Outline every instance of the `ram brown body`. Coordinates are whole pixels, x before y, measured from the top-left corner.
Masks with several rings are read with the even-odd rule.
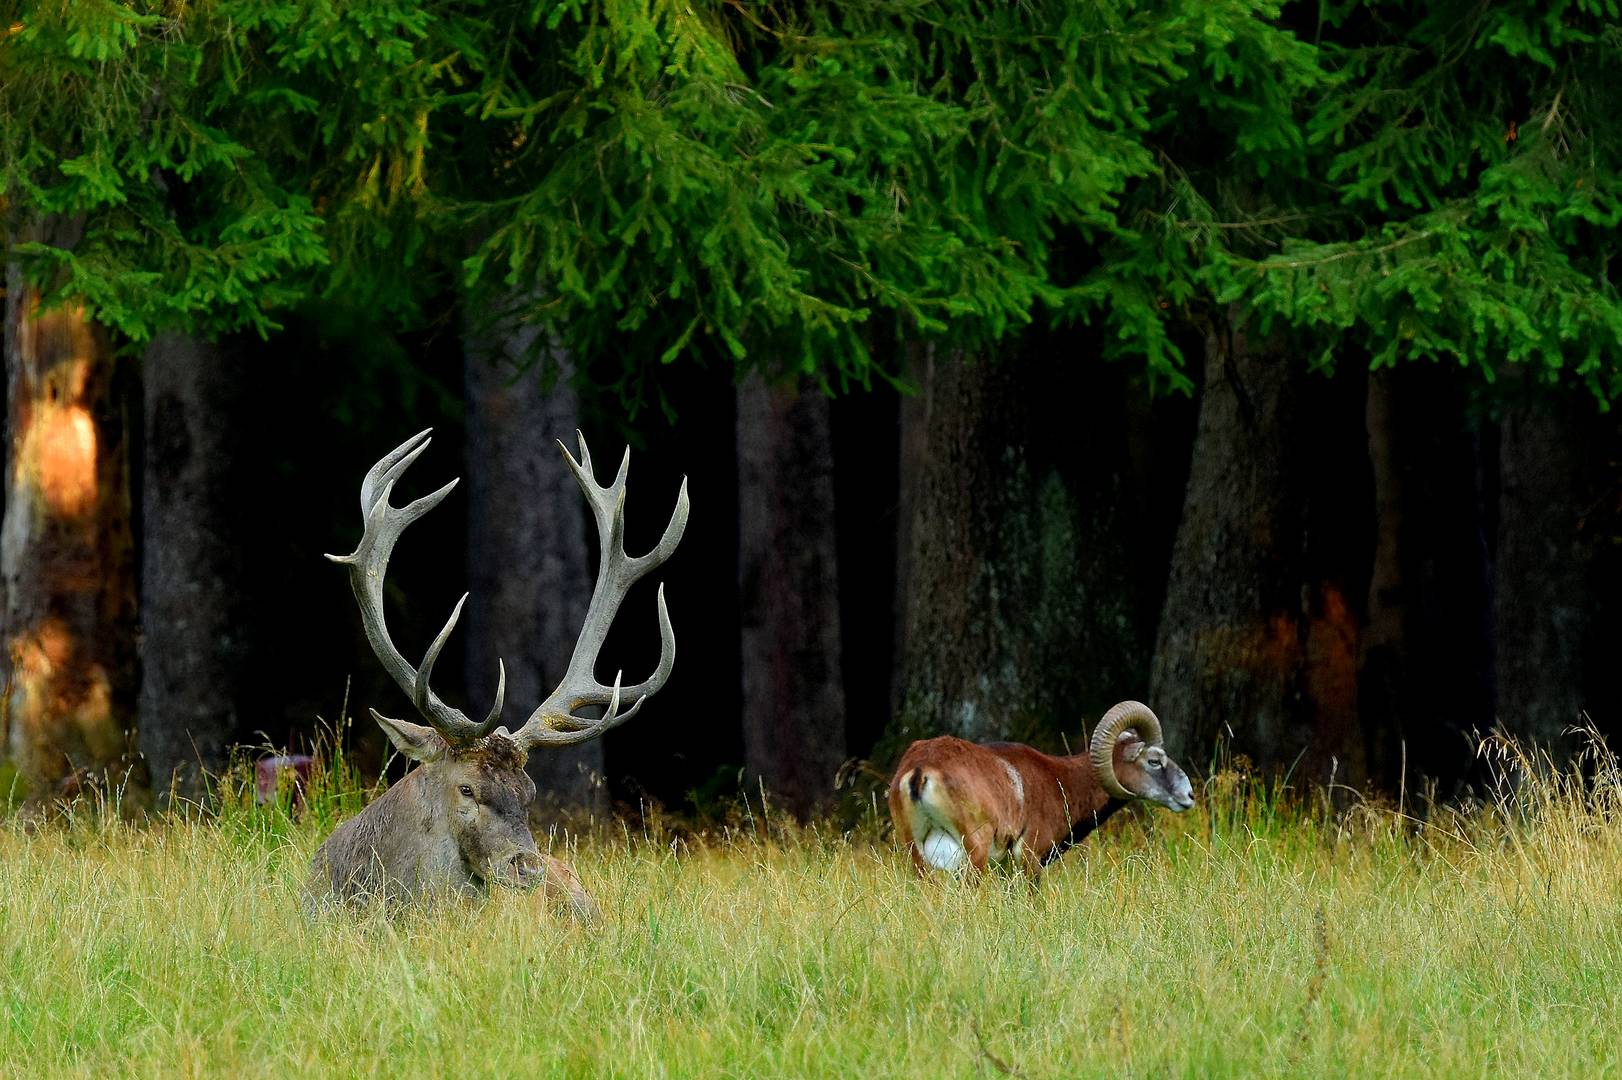
[[[913,743],[905,752],[889,787],[888,800],[897,839],[907,845],[920,874],[932,869],[982,871],[992,862],[1011,862],[1035,879],[1044,867],[1134,799],[1145,799],[1181,812],[1194,804],[1187,775],[1163,750],[1158,718],[1139,702],[1121,702],[1098,725],[1087,755],[1050,756],[1023,744],[1003,742],[978,744],[946,735]]]

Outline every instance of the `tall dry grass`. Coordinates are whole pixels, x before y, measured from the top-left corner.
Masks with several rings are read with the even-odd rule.
[[[136,827],[84,805],[42,830],[0,823],[0,1075],[200,1075],[885,1076],[1595,1076],[1618,1071],[1622,911],[1622,770],[1597,740],[1578,768],[1563,772],[1503,741],[1483,747],[1496,782],[1475,804],[1414,814],[1359,803],[1339,810],[1326,798],[1217,771],[1196,811],[1180,816],[1149,810],[1122,815],[1055,866],[1036,890],[1015,879],[919,882],[870,821],[852,833],[790,827],[758,811],[706,832],[607,826],[564,846],[606,914],[599,926],[579,927],[533,894],[496,893],[485,901],[304,919],[298,900],[307,859],[323,834],[366,796],[346,762],[335,760],[299,822],[282,805],[254,808],[239,773],[225,780],[215,811]]]

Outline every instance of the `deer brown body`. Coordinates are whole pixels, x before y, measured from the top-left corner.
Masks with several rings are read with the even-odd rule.
[[[1193,806],[1192,788],[1182,769],[1163,752],[1159,720],[1140,702],[1121,702],[1100,721],[1087,755],[1051,756],[1019,743],[976,744],[949,735],[915,742],[905,752],[889,787],[888,800],[897,839],[907,845],[920,874],[932,869],[983,871],[991,862],[1011,862],[1031,877],[1134,799],[1152,800],[1179,812]]]
[[[479,892],[491,885],[542,888],[549,895],[567,899],[577,916],[589,916],[595,908],[569,866],[539,851],[528,824],[528,809],[536,790],[524,767],[532,749],[584,742],[631,718],[666,681],[674,665],[675,643],[661,585],[658,600],[662,657],[650,678],[630,687],[600,684],[593,673],[604,639],[629,586],[670,557],[679,542],[689,512],[685,481],[663,538],[650,554],[634,558],[623,552],[624,499],[629,450],[612,484],[598,485],[583,437],[580,461],[564,453],[595,513],[602,549],[598,577],[582,629],[562,682],[515,732],[499,726],[506,680],[502,669],[492,710],[478,723],[440,700],[428,686],[432,668],[460,616],[460,601],[418,668],[407,663],[390,640],[383,616],[382,588],[390,553],[404,528],[441,502],[456,482],[399,509],[388,502],[394,483],[428,444],[425,430],[375,464],[362,485],[361,501],[367,527],[354,554],[328,557],[351,567],[351,582],[372,649],[427,722],[423,725],[372,714],[397,749],[420,766],[335,831],[313,858],[306,894],[312,902],[373,896],[405,901],[430,894]],[[603,710],[599,717],[580,716],[576,711],[592,705]]]

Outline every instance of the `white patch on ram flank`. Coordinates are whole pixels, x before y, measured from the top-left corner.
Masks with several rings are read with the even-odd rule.
[[[909,827],[920,855],[926,864],[936,869],[956,872],[968,864],[967,852],[946,808],[939,801],[944,794],[937,779],[925,771],[920,781],[918,800],[909,803]]]
[[[1019,815],[1023,817],[1025,806],[1025,796],[1022,776],[1017,768],[1009,760],[998,758],[1000,763],[1006,772],[1016,797]]]
[[[919,851],[924,861],[930,866],[940,870],[955,872],[963,868],[968,860],[968,855],[960,839],[942,830],[933,830],[924,836],[919,846]]]

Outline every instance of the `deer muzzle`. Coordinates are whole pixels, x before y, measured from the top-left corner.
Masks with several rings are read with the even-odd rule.
[[[531,888],[541,884],[545,877],[543,861],[538,852],[522,852],[513,856],[510,862],[512,876],[511,885],[522,888]]]
[[[516,888],[529,888],[538,883],[544,875],[542,858],[533,841],[526,837],[527,843],[517,841],[505,846],[505,850],[497,854],[492,854],[484,864],[481,875],[487,884]]]

